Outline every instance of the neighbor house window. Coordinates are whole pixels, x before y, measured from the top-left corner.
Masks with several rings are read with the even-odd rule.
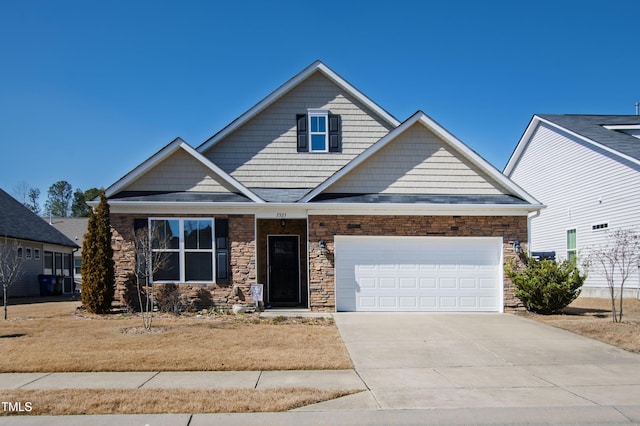
[[[30,248],[26,248],[25,251],[26,255],[26,259],[31,259],[32,257],[32,249]]]
[[[18,247],[17,250],[17,257],[19,258],[23,258],[24,254],[23,255],[24,251],[22,247]]]
[[[152,239],[152,250],[157,253],[164,253],[164,265],[160,270],[156,271],[153,277],[153,281],[196,282],[214,282],[214,269],[213,219],[170,219],[151,219],[150,224]]]
[[[608,223],[602,223],[598,224],[592,225],[592,231],[606,230],[608,227]]]
[[[34,258],[35,260],[39,260],[40,258],[40,249],[36,248],[35,250],[34,248]]]
[[[297,152],[341,152],[341,117],[338,115],[330,114],[328,110],[313,109],[309,109],[306,114],[299,114],[296,116],[297,124]]]
[[[46,275],[52,275],[53,273],[54,263],[53,252],[49,251],[45,251],[44,254],[44,266],[43,273]]]
[[[567,232],[567,245],[566,243],[567,251],[567,260],[575,260],[577,255],[576,233],[576,229],[568,229]]]

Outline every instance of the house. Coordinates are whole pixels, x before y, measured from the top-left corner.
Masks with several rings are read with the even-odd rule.
[[[0,188],[0,244],[9,241],[18,241],[18,257],[23,258],[21,278],[9,288],[9,297],[34,296],[40,295],[40,289],[38,275],[54,275],[64,277],[60,290],[64,294],[73,294],[73,272],[72,261],[74,251],[80,247]]]
[[[530,248],[532,252],[555,252],[558,259],[576,258],[583,258],[588,252],[588,248],[606,244],[608,231],[623,228],[640,230],[640,117],[627,115],[534,115],[504,170],[507,176],[548,207],[532,218],[530,224]],[[606,282],[592,265],[582,291],[584,296],[607,297],[609,290]],[[625,292],[636,298],[640,291],[640,274],[634,274],[625,285]]]
[[[122,297],[127,278],[134,268],[133,232],[137,229],[153,229],[159,236],[154,244],[155,251],[165,253],[167,264],[153,275],[155,284],[174,283],[184,292],[193,295],[202,288],[210,290],[215,304],[250,303],[250,284],[263,284],[263,302],[270,307],[299,307],[317,311],[500,311],[518,306],[511,283],[503,275],[503,263],[527,245],[527,216],[543,206],[440,125],[420,110],[402,123],[318,60],[299,73],[196,148],[177,138],[105,190],[110,207],[117,278],[117,297]]]
[[[80,246],[78,250],[73,252],[73,266],[74,272],[73,277],[76,284],[76,291],[81,290],[82,278],[81,272],[82,256],[82,244],[88,225],[88,217],[70,217],[60,218],[56,217],[50,218],[45,218],[45,220],[56,229],[68,238]]]

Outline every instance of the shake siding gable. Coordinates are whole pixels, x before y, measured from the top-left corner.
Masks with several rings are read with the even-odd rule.
[[[532,251],[556,251],[560,258],[566,258],[566,230],[575,227],[579,262],[586,254],[586,247],[606,243],[607,231],[592,231],[592,225],[607,222],[610,229],[636,227],[640,224],[636,215],[640,208],[640,167],[559,130],[542,123],[537,127],[512,173],[511,178],[548,207],[537,217],[532,218],[530,227],[531,237],[530,246]],[[605,281],[593,270],[588,276],[585,287],[606,287]]]
[[[309,188],[317,186],[389,132],[393,127],[377,116],[321,73],[317,71],[252,119],[218,142],[203,154],[230,175],[249,188]],[[296,114],[305,114],[308,109],[328,109],[331,114],[341,115],[342,124],[342,151],[329,153],[297,153]]]
[[[238,192],[222,179],[217,176],[215,176],[213,172],[182,149],[179,149],[170,156],[158,164],[127,187],[126,191],[183,191],[224,193]]]
[[[398,136],[384,147],[333,184],[324,192],[333,193],[383,193],[406,194],[430,194],[491,195],[509,193],[475,166],[466,160],[450,146],[444,142],[435,134],[420,123],[416,123]]]

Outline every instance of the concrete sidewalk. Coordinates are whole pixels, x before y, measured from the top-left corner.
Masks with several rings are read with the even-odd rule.
[[[45,390],[68,389],[231,389],[269,389],[285,387],[310,387],[320,389],[366,390],[366,386],[354,370],[292,370],[288,371],[209,371],[187,372],[98,372],[64,373],[0,373],[0,390]]]

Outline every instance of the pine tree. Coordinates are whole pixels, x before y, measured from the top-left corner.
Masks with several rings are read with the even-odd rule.
[[[104,190],[100,190],[100,202],[89,217],[87,232],[83,241],[82,254],[82,264],[81,271],[83,279],[82,288],[82,303],[89,312],[101,314],[110,312],[115,289],[114,284],[114,273],[113,250],[111,244],[111,232],[109,210]]]

